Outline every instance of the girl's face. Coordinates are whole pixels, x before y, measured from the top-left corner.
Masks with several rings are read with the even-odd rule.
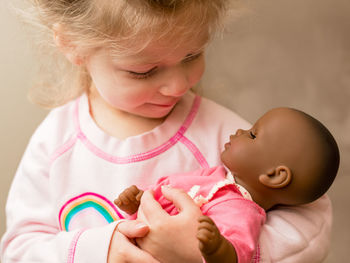
[[[132,56],[122,57],[115,57],[106,49],[100,49],[95,52],[86,59],[86,65],[93,81],[92,89],[96,89],[98,95],[113,108],[136,115],[149,118],[161,118],[167,115],[186,92],[198,83],[202,76],[205,68],[204,52],[203,48],[205,41],[197,40],[193,40],[174,49],[170,43],[151,44],[145,48],[142,52]]]

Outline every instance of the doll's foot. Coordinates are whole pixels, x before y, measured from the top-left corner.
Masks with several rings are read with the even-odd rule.
[[[139,189],[134,185],[133,185],[123,191],[114,202],[118,207],[119,208],[130,215],[136,213],[140,204],[141,196],[142,198],[143,191]]]
[[[220,246],[220,245],[222,241],[222,237],[218,229],[213,221],[207,216],[202,216],[198,219],[199,223],[197,235],[197,239],[199,240],[199,248],[203,255],[210,255],[216,252]]]

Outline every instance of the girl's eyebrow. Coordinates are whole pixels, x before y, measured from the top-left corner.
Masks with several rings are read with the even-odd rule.
[[[134,64],[135,66],[140,65],[147,67],[147,66],[152,67],[150,66],[155,66],[162,62],[162,59],[152,61],[150,60],[144,59],[146,60],[140,60],[141,63],[137,64],[139,63]],[[182,61],[182,60],[196,56],[203,52],[203,49],[201,49],[193,52],[191,52],[184,56],[180,61]]]
[[[150,69],[156,67],[161,63],[162,63],[162,58],[155,60],[154,57],[149,56],[141,57],[134,55],[136,56],[131,57],[129,63],[127,60],[122,63],[126,65],[122,67],[124,68],[128,68],[132,67],[134,68],[138,68],[141,70],[146,69]],[[193,52],[187,54],[181,61],[198,55],[204,51],[204,48],[200,48],[202,49],[198,49]],[[117,62],[118,58],[116,57],[112,57],[113,61]]]

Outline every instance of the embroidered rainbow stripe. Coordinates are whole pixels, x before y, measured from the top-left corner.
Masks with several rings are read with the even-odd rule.
[[[65,204],[61,209],[59,215],[59,219],[60,229],[64,231],[70,231],[70,224],[73,218],[77,216],[80,213],[87,209],[91,209],[91,208],[95,210],[104,218],[107,223],[110,223],[116,220],[124,218],[118,211],[114,205],[109,200],[102,196],[98,194],[90,192],[88,192],[80,195],[69,200]]]

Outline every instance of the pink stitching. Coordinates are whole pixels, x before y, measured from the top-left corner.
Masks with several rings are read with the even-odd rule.
[[[79,121],[79,112],[80,96],[76,101],[75,105],[74,116],[74,125],[76,129],[79,132],[77,133],[81,133],[81,131]]]
[[[259,243],[257,246],[255,255],[253,257],[252,262],[255,263],[259,263],[260,261],[260,248]]]
[[[51,159],[51,163],[55,161],[56,159],[62,155],[67,151],[75,144],[77,140],[77,136],[75,135],[70,139],[63,145],[56,150],[52,155],[50,159]],[[78,107],[80,99],[79,97],[76,101],[75,107],[74,118],[74,125],[76,129],[76,130],[80,131],[80,130],[77,117],[78,115]]]
[[[75,143],[77,139],[77,138],[74,134],[74,137],[67,141],[64,145],[57,149],[51,157],[51,163],[53,162],[60,156],[70,149]]]
[[[79,101],[77,100],[75,112],[75,123],[78,133],[77,137],[81,140],[88,149],[98,156],[110,162],[121,164],[126,164],[130,163],[143,161],[154,157],[166,151],[179,141],[183,136],[183,135],[191,124],[198,111],[202,97],[196,96],[193,103],[191,110],[183,124],[172,138],[171,137],[168,141],[148,152],[124,157],[119,157],[113,156],[103,151],[90,142],[83,132],[81,130],[79,124],[79,118],[78,105]]]
[[[179,140],[193,153],[193,154],[203,169],[204,168],[209,168],[209,164],[208,163],[202,154],[199,150],[194,143],[184,136]]]
[[[79,135],[78,133],[78,137],[85,145],[85,146],[98,156],[110,162],[111,162],[119,164],[125,164],[142,161],[145,160],[152,158],[164,152],[173,146],[181,137],[181,135],[177,133],[170,140],[158,147],[148,152],[125,157],[118,157],[110,155],[104,152],[98,148],[89,141],[84,134],[80,133]]]
[[[79,230],[81,231],[77,232],[75,236],[74,236],[72,241],[68,252],[68,256],[67,263],[74,263],[75,253],[78,240],[79,239],[81,235],[85,230]]]

